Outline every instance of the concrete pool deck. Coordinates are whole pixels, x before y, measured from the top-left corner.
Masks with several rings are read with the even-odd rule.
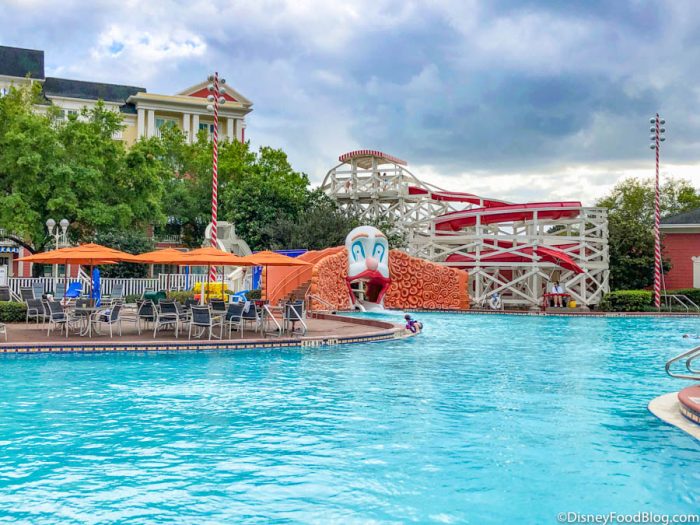
[[[7,341],[0,342],[0,354],[59,353],[84,352],[145,351],[212,350],[299,347],[312,347],[393,340],[409,336],[402,325],[383,321],[345,317],[328,314],[311,313],[306,321],[309,329],[305,336],[263,336],[259,333],[245,330],[242,339],[239,333],[233,332],[231,339],[226,339],[228,330],[224,329],[224,339],[188,339],[186,330],[176,339],[173,330],[162,330],[153,338],[153,328],[138,333],[134,322],[123,323],[121,336],[115,333],[113,338],[104,333],[87,337],[72,333],[67,337],[57,329],[47,336],[47,325],[18,323],[7,325]]]
[[[681,404],[678,398],[679,392],[672,392],[660,396],[652,400],[648,406],[649,411],[663,421],[680,429],[697,439],[700,440],[700,424],[694,423],[682,415],[681,408]]]

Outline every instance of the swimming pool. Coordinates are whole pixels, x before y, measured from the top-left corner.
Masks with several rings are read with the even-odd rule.
[[[700,442],[652,417],[645,407],[651,398],[685,385],[665,376],[662,365],[668,357],[694,345],[679,335],[700,330],[700,322],[692,319],[529,317],[497,315],[420,314],[427,327],[423,336],[405,341],[313,349],[192,353],[1,356],[0,366],[0,522],[51,523],[188,523],[290,522],[555,523],[558,512],[625,512],[690,513],[700,508]]]

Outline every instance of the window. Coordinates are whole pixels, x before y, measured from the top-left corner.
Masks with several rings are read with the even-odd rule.
[[[69,120],[70,116],[75,116],[75,118],[77,118],[79,114],[79,110],[67,109],[61,109],[59,113],[59,120]]]
[[[157,117],[156,119],[155,117],[155,125],[157,129],[160,129],[165,126],[173,128],[174,127],[176,127],[176,121],[173,119]]]
[[[155,119],[156,135],[160,137],[160,130],[164,128],[176,128],[177,126],[176,120],[168,118],[156,117]]]
[[[199,126],[199,130],[206,130],[209,135],[210,133],[210,135],[214,133],[214,125],[212,122],[211,124],[205,123],[200,123]]]

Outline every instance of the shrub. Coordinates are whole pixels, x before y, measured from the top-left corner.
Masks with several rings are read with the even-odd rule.
[[[0,301],[0,322],[8,323],[24,321],[26,318],[26,307],[25,303]]]
[[[652,292],[647,290],[621,290],[607,293],[599,305],[600,310],[615,312],[627,312],[650,311],[654,310],[652,303]]]
[[[133,304],[140,300],[142,296],[141,294],[129,294],[125,296],[125,303],[129,304]]]
[[[700,288],[690,288],[686,289],[667,290],[667,294],[684,295],[696,304],[700,305]]]
[[[195,294],[194,295],[194,291],[190,290],[191,291],[171,291],[167,293],[167,298],[183,303],[188,299],[193,299]]]
[[[251,290],[245,294],[248,300],[260,300],[262,297],[262,292],[259,288],[255,290]]]

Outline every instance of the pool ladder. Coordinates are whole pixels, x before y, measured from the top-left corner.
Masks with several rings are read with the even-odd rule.
[[[666,363],[665,368],[667,374],[674,378],[694,380],[700,381],[700,369],[693,368],[693,361],[700,358],[700,345],[671,359]],[[680,371],[683,373],[676,372],[672,370],[675,364],[679,363],[683,361],[688,372]]]

